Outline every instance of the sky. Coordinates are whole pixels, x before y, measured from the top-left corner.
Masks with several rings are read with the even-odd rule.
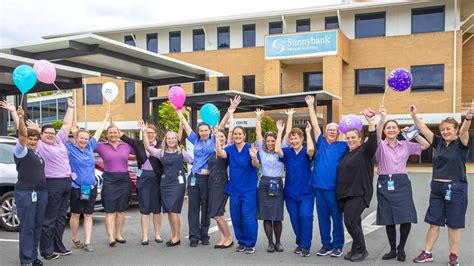
[[[0,47],[9,45],[41,40],[42,36],[76,32],[93,31],[121,27],[128,27],[166,22],[181,21],[202,18],[220,17],[225,16],[277,10],[293,9],[326,5],[339,4],[342,0],[275,0],[271,1],[243,0],[228,1],[224,0],[201,0],[197,1],[181,0],[89,0],[72,1],[68,0],[0,0]]]

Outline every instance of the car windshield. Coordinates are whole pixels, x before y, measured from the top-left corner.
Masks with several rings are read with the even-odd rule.
[[[5,164],[14,164],[13,153],[14,153],[15,143],[0,143],[0,163]]]

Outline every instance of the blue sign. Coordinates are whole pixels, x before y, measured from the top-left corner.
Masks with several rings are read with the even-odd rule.
[[[277,35],[270,35],[265,37],[265,59],[298,58],[312,56],[334,55],[337,54],[337,31],[324,31],[322,32],[309,32],[293,34]]]

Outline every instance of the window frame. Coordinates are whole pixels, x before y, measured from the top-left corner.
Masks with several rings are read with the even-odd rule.
[[[126,81],[124,85],[124,103],[127,104],[134,104],[136,103],[136,85],[135,82],[130,82]],[[128,95],[129,90],[130,88],[126,86],[129,84],[133,84],[133,95]],[[133,99],[133,103],[132,101],[128,102],[129,97],[132,97],[133,97]]]
[[[355,26],[354,33],[354,38],[357,39],[369,38],[384,37],[386,36],[386,30],[387,32],[386,26],[387,20],[385,11],[380,11],[382,12],[375,12],[365,13],[355,14],[354,21],[354,28]],[[357,18],[360,17],[365,16],[369,16],[382,15],[383,13],[384,25],[384,31],[383,35],[379,36],[366,36],[362,37],[358,36],[357,31],[358,28],[357,23]]]
[[[192,33],[193,47],[193,51],[204,51],[206,48],[205,42],[205,38],[206,38],[204,30],[201,28],[199,29],[193,29]],[[196,32],[202,32],[202,49],[197,49],[196,46],[196,41],[195,37],[197,36]]]
[[[295,31],[298,32],[310,32],[311,30],[311,19],[309,18],[305,19],[300,19],[296,20],[296,27]],[[298,24],[302,22],[308,22],[308,25],[309,29],[304,31],[299,31],[298,28],[300,26],[302,26]]]
[[[133,34],[127,34],[129,35],[124,35],[124,44],[130,45],[131,46],[136,47],[136,36]],[[130,37],[131,39],[132,42],[133,40],[133,45],[128,43],[127,42],[127,38]]]
[[[226,77],[218,77],[217,80],[217,91],[226,91],[230,90],[230,80],[229,76],[224,76]],[[222,81],[226,81],[227,85],[227,89],[221,89],[221,85],[220,82]]]
[[[325,17],[325,30],[335,30],[340,28],[338,17],[339,16],[327,16],[329,17]],[[328,29],[327,24],[328,26],[328,20],[333,19],[335,18],[336,19],[338,27],[333,29]]]
[[[193,85],[193,94],[196,93],[205,93],[205,82],[194,82]],[[202,91],[196,92],[196,87],[198,87],[197,85],[201,86],[202,83]]]
[[[242,92],[248,93],[250,94],[254,94],[255,96],[256,88],[256,76],[254,75],[243,75],[242,78]],[[245,82],[246,78],[253,78],[253,93],[251,92],[246,91],[245,88]]]
[[[242,25],[242,46],[243,48],[256,47],[256,24],[246,24]],[[245,42],[246,39],[245,38],[246,27],[253,27],[253,33],[254,31],[253,38],[253,44],[249,45],[246,45]]]
[[[354,69],[354,85],[355,83],[354,90],[354,94],[357,95],[377,94],[384,94],[386,89],[386,79],[385,81],[386,73],[386,68],[384,67],[377,67],[373,68],[368,68]],[[380,70],[383,69],[384,71],[383,79],[384,83],[382,87],[384,91],[380,92],[375,92],[361,93],[357,91],[360,91],[358,70],[359,71],[364,70]]]
[[[229,49],[230,47],[230,26],[224,26],[220,27],[217,27],[217,49]],[[227,39],[227,47],[220,47],[220,33],[227,33],[228,38]]]
[[[445,64],[430,64],[428,65],[414,65],[410,67],[410,72],[413,75],[414,71],[413,70],[414,66],[416,68],[436,66],[442,66],[443,73],[443,77],[442,82],[441,89],[436,88],[432,89],[423,89],[423,86],[412,86],[414,85],[413,83],[415,79],[413,76],[413,79],[412,85],[410,88],[410,92],[414,93],[427,92],[444,92],[445,90],[445,68],[446,68]]]
[[[169,53],[180,53],[181,51],[181,45],[182,47],[181,38],[181,31],[170,31],[168,35],[169,35]],[[171,47],[172,42],[172,38],[176,38],[179,37],[179,47],[178,51],[172,51],[172,45]],[[179,34],[179,36],[170,36],[173,34]]]
[[[103,84],[99,83],[93,83],[95,84],[91,84],[83,85],[83,89],[82,94],[83,105],[103,105],[103,99],[102,92],[101,94]],[[84,87],[87,86],[88,95],[91,95],[89,94],[90,88],[90,86],[99,86],[98,89],[100,97],[95,97],[93,98],[100,99],[100,103],[89,103],[85,102],[87,101]],[[95,87],[93,88],[96,89]]]
[[[268,33],[269,35],[282,34],[283,32],[283,22],[281,21],[272,21],[274,22],[269,22],[268,27]],[[272,27],[272,25],[277,25],[278,23],[281,30],[280,32],[276,33],[271,33]]]
[[[446,9],[445,5],[440,5],[442,6],[432,6],[428,7],[412,8],[411,11],[411,34],[418,34],[436,32],[444,32],[446,29]],[[418,32],[414,32],[414,24],[413,22],[414,12],[419,11],[424,11],[432,9],[436,9],[438,8],[442,8],[443,10],[443,20],[442,18],[443,24],[443,29],[438,31],[428,31]]]
[[[147,33],[146,36],[146,47],[147,51],[154,52],[154,53],[158,53],[158,33]],[[150,49],[150,47],[149,43],[150,39],[153,39],[149,37],[153,35],[156,40],[156,51]]]
[[[311,72],[303,72],[303,91],[305,92],[318,91],[322,91],[323,89],[323,72],[321,71],[313,71]],[[309,86],[309,75],[311,75],[312,74],[320,74],[321,76],[321,85],[319,89],[319,85],[316,90],[311,90]]]

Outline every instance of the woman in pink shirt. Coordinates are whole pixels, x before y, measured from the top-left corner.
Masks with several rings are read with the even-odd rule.
[[[395,120],[390,120],[386,121],[386,109],[382,104],[380,107],[380,119],[377,129],[377,137],[378,147],[376,153],[376,158],[378,165],[377,198],[378,202],[377,211],[377,225],[385,225],[388,238],[391,249],[389,253],[384,254],[382,260],[388,260],[397,257],[397,261],[406,261],[406,255],[404,249],[411,227],[411,223],[417,223],[417,216],[415,206],[413,201],[411,183],[407,175],[406,165],[410,155],[420,155],[422,151],[428,149],[430,145],[424,138],[418,135],[415,139],[418,143],[403,140],[399,141],[398,137],[401,131],[398,124]],[[396,247],[396,225],[400,224],[400,244]]]

